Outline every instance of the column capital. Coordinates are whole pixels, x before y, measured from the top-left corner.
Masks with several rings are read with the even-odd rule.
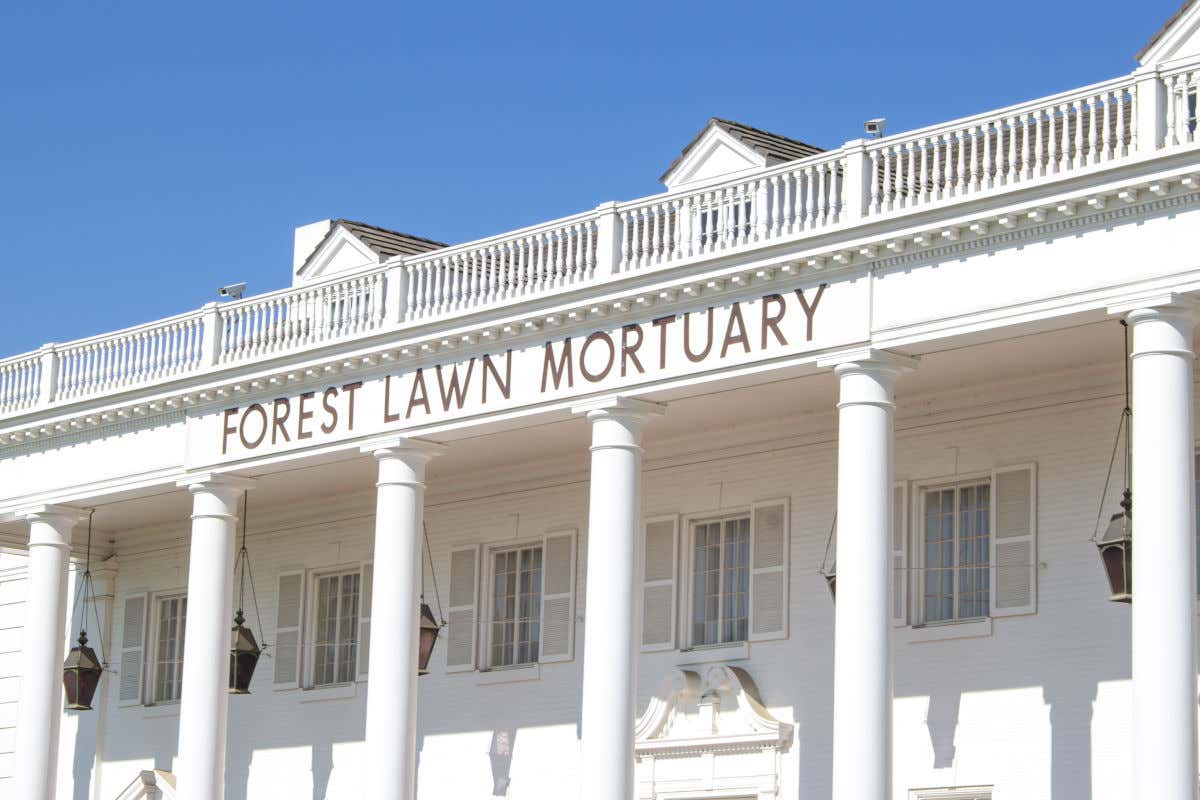
[[[360,446],[360,452],[372,455],[378,460],[386,458],[399,458],[407,461],[411,460],[424,463],[444,453],[448,449],[446,445],[427,440],[398,436],[389,436],[372,440]]]
[[[53,525],[59,523],[73,526],[88,516],[89,510],[70,506],[53,504],[42,504],[21,509],[16,512],[15,516],[30,521],[43,521]]]
[[[252,478],[228,474],[198,473],[178,480],[176,484],[178,488],[186,488],[193,494],[221,489],[239,491],[245,491],[254,487],[258,481]]]
[[[1164,292],[1159,294],[1147,296],[1133,300],[1127,300],[1107,306],[1107,313],[1112,316],[1121,316],[1132,322],[1137,322],[1151,317],[1180,316],[1195,318],[1200,315],[1200,301],[1190,296],[1175,292]]]
[[[862,373],[875,372],[898,374],[916,369],[920,358],[871,347],[863,347],[838,352],[817,360],[817,367],[831,369],[838,375],[854,372]]]
[[[72,530],[79,522],[87,517],[87,511],[73,507],[57,505],[40,505],[21,510],[17,515],[30,522],[28,543],[29,547],[46,546],[69,550]],[[43,523],[38,526],[32,523]]]
[[[589,421],[604,418],[615,418],[630,419],[642,422],[665,413],[666,404],[620,396],[608,396],[572,406],[570,410],[573,415],[586,415]]]

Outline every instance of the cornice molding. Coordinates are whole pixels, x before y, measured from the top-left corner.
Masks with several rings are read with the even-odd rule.
[[[301,363],[238,365],[239,374],[221,379],[216,372],[196,377],[213,383],[165,391],[163,386],[146,387],[141,397],[99,409],[68,410],[62,416],[20,425],[0,433],[0,458],[28,453],[182,421],[190,411],[203,413],[307,386],[322,385],[335,375],[356,379],[378,377],[400,366],[408,370],[536,342],[590,328],[602,319],[607,327],[644,319],[652,315],[738,299],[819,278],[829,281],[1035,241],[1050,236],[1153,215],[1200,204],[1200,174],[1182,169],[1178,174],[1150,179],[1140,176],[1050,202],[1042,197],[998,211],[976,213],[948,224],[919,226],[917,213],[894,221],[909,228],[904,234],[881,232],[847,245],[860,231],[851,227],[762,243],[757,247],[685,261],[664,270],[627,273],[631,281],[615,280],[591,285],[597,298],[535,298],[527,309],[509,305],[496,310],[501,318],[462,325],[452,319],[399,327],[383,333],[411,337],[402,345],[377,340],[350,353],[328,353],[313,359],[309,352],[299,351],[279,357]],[[954,205],[932,204],[927,212],[945,215]],[[891,221],[883,216],[866,221],[877,225]],[[358,341],[350,339],[332,345],[354,347]],[[836,236],[844,243],[816,245]],[[948,334],[940,330],[926,338],[939,338]],[[90,404],[104,401],[102,396],[84,401]]]

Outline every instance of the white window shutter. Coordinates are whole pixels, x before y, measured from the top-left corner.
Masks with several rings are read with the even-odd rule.
[[[642,606],[641,651],[648,652],[674,649],[676,640],[676,613],[678,554],[678,515],[649,518],[643,525],[642,577]]]
[[[908,618],[908,599],[910,583],[908,565],[908,546],[909,540],[908,523],[909,519],[908,506],[908,483],[902,481],[894,484],[893,491],[892,528],[893,594],[893,624],[898,627],[906,626]]]
[[[1037,590],[1036,491],[1036,465],[1032,463],[995,469],[992,474],[991,527],[991,616],[1005,616],[1034,613],[1036,609]]]
[[[362,569],[360,600],[360,615],[357,648],[358,661],[357,668],[357,680],[365,680],[368,675],[369,662],[370,630],[373,582],[373,563],[365,563]]]
[[[541,647],[539,661],[544,662],[568,661],[573,658],[575,608],[576,530],[547,532],[543,545],[543,584],[541,614]]]
[[[476,635],[478,628],[477,616],[479,580],[479,546],[454,549],[450,554],[450,571],[446,658],[447,672],[460,672],[474,670],[476,663]]]
[[[304,571],[291,571],[279,574],[277,582],[276,622],[273,665],[274,669],[273,683],[275,689],[299,688],[300,682],[301,630],[303,614]]]
[[[785,638],[788,630],[788,591],[789,503],[785,498],[757,503],[753,507],[751,525],[750,628],[750,641]]]
[[[140,705],[143,701],[143,675],[145,660],[146,619],[148,603],[148,595],[143,593],[128,596],[124,599],[123,618],[119,666],[119,686],[118,705],[123,706]]]

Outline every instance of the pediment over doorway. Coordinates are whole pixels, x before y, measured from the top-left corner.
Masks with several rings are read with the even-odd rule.
[[[767,709],[751,677],[744,669],[716,664],[701,671],[677,668],[667,675],[635,726],[638,797],[647,800],[678,796],[682,793],[689,797],[750,797],[766,800],[777,797],[779,789],[780,752],[786,750],[792,739],[793,725],[778,719]]]

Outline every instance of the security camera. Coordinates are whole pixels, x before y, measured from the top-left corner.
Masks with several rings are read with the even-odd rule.
[[[886,122],[886,118],[876,118],[865,121],[864,125],[864,132],[875,138],[879,138],[883,135],[884,127]]]
[[[247,284],[244,281],[239,283],[229,284],[218,288],[217,291],[220,297],[237,300],[242,298]]]

